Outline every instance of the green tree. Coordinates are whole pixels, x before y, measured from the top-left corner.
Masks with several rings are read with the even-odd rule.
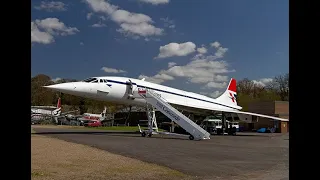
[[[50,77],[46,75],[42,74],[40,74],[32,78],[31,79],[31,104],[34,105],[54,105],[52,104],[54,97],[55,99],[54,93],[46,88],[42,87],[45,86],[53,84]]]

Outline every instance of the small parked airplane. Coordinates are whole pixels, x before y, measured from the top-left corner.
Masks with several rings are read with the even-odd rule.
[[[82,118],[88,119],[103,120],[105,118],[107,110],[107,107],[104,107],[104,111],[103,109],[102,113],[98,114],[86,113],[84,113]]]
[[[146,100],[142,98],[137,98],[139,93],[148,89],[152,90],[167,101],[171,105],[174,107],[191,112],[211,112],[216,111],[220,112],[235,113],[239,115],[240,120],[246,121],[248,116],[255,116],[268,118],[281,121],[290,121],[287,119],[270,116],[256,113],[241,111],[242,107],[238,106],[237,102],[236,81],[232,77],[227,88],[222,95],[215,99],[203,95],[185,91],[145,81],[144,77],[142,80],[132,78],[108,76],[109,77],[93,77],[77,82],[71,82],[52,85],[44,87],[68,94],[116,103],[137,106],[146,106]]]
[[[31,106],[31,120],[40,120],[44,119],[48,117],[50,118],[54,117],[57,122],[57,118],[61,117],[65,117],[68,113],[79,111],[78,110],[70,111],[62,113],[61,112],[61,98],[59,97],[56,107],[52,106]]]
[[[31,113],[33,116],[36,115],[38,116],[43,115],[60,116],[61,114],[61,100],[59,97],[57,104],[57,106],[56,107],[52,106],[31,106]]]

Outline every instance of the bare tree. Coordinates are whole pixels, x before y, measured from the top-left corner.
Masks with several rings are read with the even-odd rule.
[[[262,93],[265,91],[265,87],[259,84],[254,84],[252,90],[252,94],[253,98],[260,98]]]
[[[270,84],[268,85],[268,89],[275,91],[280,97],[282,101],[288,101],[289,99],[289,73],[286,73],[288,74],[276,76]]]
[[[253,81],[252,81],[247,78],[244,79],[239,81],[238,84],[237,89],[238,93],[246,94],[247,95],[251,94],[252,90],[254,86],[254,85]]]

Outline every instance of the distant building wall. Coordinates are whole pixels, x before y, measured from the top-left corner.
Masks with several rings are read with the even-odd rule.
[[[287,101],[267,101],[265,102],[256,102],[249,104],[248,109],[248,111],[256,113],[268,115],[278,117],[289,119],[289,102]],[[289,132],[289,122],[273,121],[272,119],[259,117],[258,122],[253,124],[244,124],[245,128],[245,129],[250,130],[255,129],[276,127],[278,132],[284,133]]]
[[[275,102],[273,101],[268,101],[264,102],[254,102],[249,104],[248,107],[248,109],[251,113],[252,112],[268,115],[274,115],[275,109]]]

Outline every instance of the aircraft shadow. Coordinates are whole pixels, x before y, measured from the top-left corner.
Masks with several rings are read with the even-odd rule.
[[[186,140],[191,141],[187,138],[189,137],[182,138],[184,137],[175,137],[168,135],[169,136],[165,135],[154,135],[151,137],[142,137],[141,135],[137,136],[136,134],[136,136],[132,136],[123,134],[110,134],[110,136],[125,137],[143,138],[154,139],[163,139],[178,140]]]
[[[139,138],[146,138],[159,139],[184,140],[189,140],[188,137],[175,137],[168,135],[169,136],[163,135],[154,135],[151,137],[141,137],[140,132],[105,132],[87,131],[71,131],[73,132],[67,131],[57,131],[53,132],[37,132],[32,134],[43,135],[55,135],[72,134],[76,134],[99,135],[104,134],[110,136],[122,137]]]
[[[255,137],[253,136],[260,137],[269,137],[269,135],[255,134],[237,134],[236,136],[250,137]],[[220,136],[222,136],[221,134]],[[230,136],[230,135],[229,134],[229,136]]]
[[[54,132],[37,132],[32,134],[36,134],[42,135],[49,134],[47,135],[51,134],[141,134],[138,132],[105,132],[89,131],[71,131],[73,132],[69,131],[56,131]]]

